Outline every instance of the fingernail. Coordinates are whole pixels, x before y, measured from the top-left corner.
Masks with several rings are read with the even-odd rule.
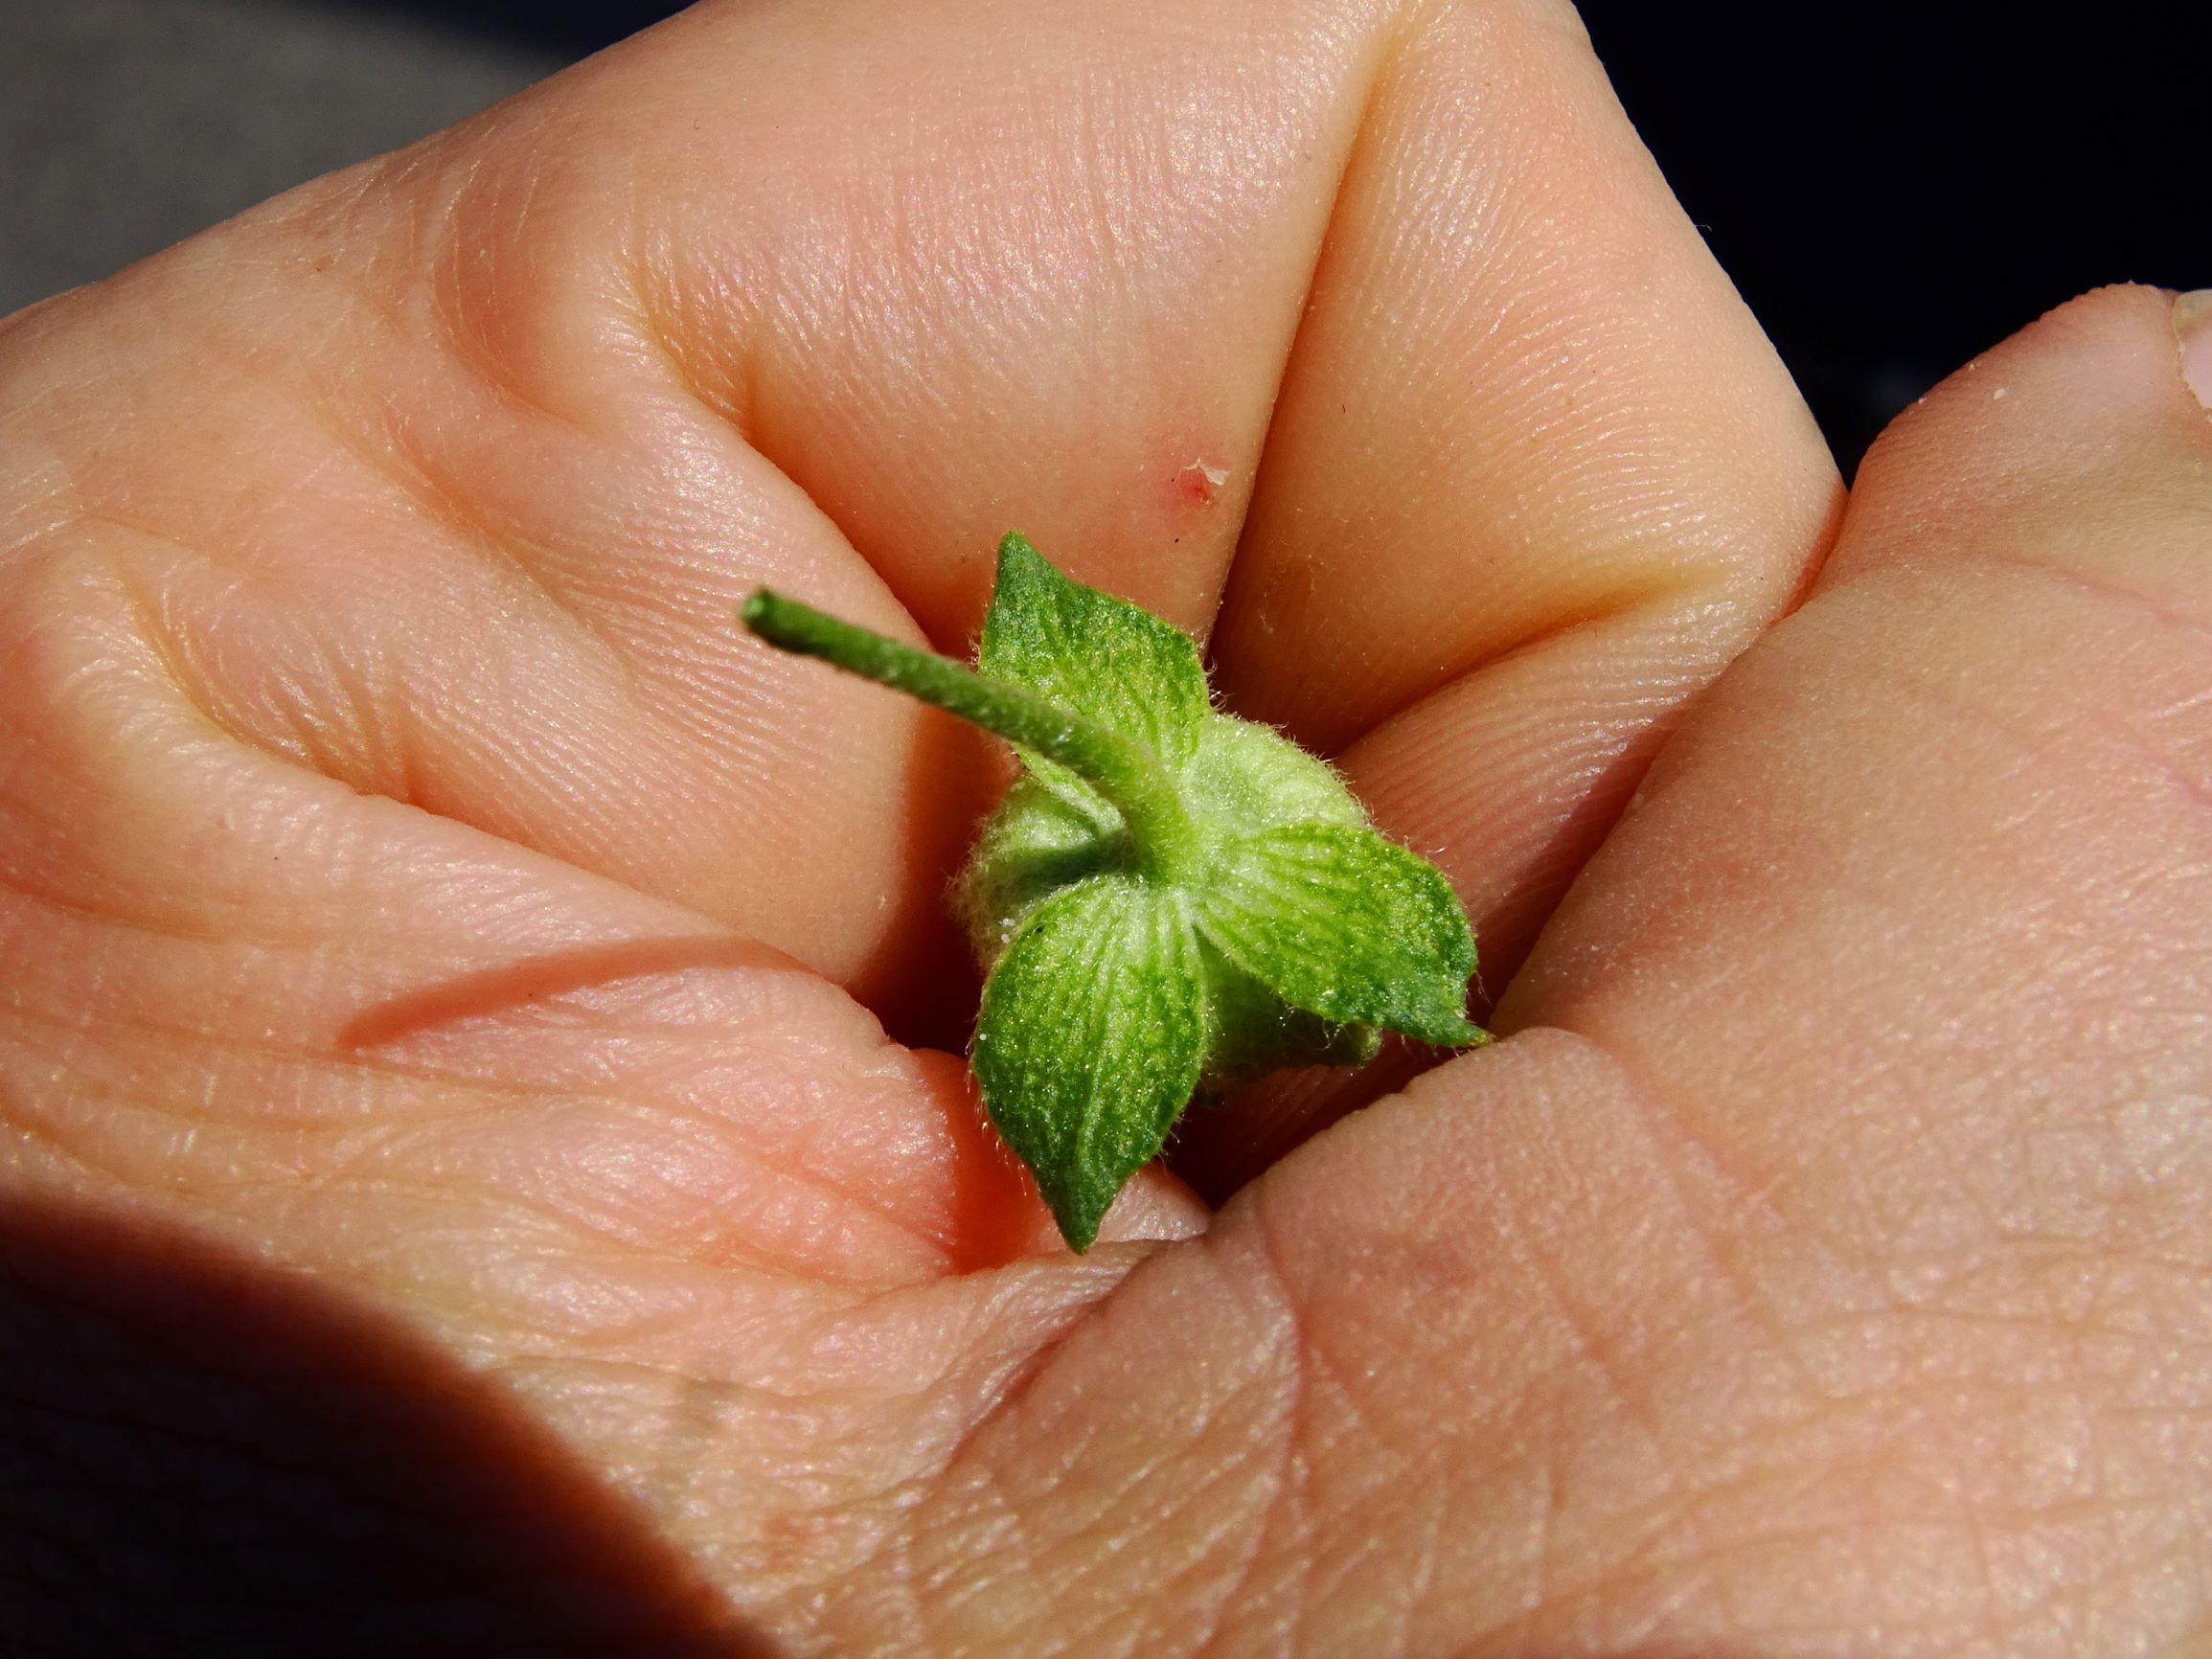
[[[2202,289],[2181,294],[2175,303],[2173,320],[2179,345],[2183,378],[2206,409],[2212,410],[2212,289]]]

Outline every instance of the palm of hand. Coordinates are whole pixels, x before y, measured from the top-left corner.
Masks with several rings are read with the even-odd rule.
[[[2196,1529],[2207,1372],[2204,948],[2203,584],[2166,554],[2205,536],[2202,502],[2114,552],[2101,462],[2028,489],[2004,447],[2128,421],[2141,468],[2190,456],[2185,395],[2091,398],[2077,358],[2155,352],[2155,299],[2104,296],[2037,352],[2008,356],[2010,438],[1971,387],[1946,392],[1875,466],[1818,598],[1720,684],[1562,913],[1551,913],[1683,704],[1789,603],[1835,533],[1833,477],[1784,380],[1635,152],[1577,42],[1542,16],[1445,13],[1408,31],[1252,21],[1214,41],[1025,34],[977,68],[1004,21],[972,15],[859,54],[774,11],[696,15],[415,154],[309,192],[9,332],[0,623],[13,672],[4,761],[13,1001],[0,1016],[16,1193],[135,1210],[365,1291],[492,1374],[768,1628],[800,1645],[1413,1652],[1839,1636],[2028,1652],[2071,1604],[2175,1641],[2202,1609],[2155,1587]],[[981,610],[990,543],[1006,526],[1212,640],[1229,696],[1338,756],[1384,826],[1438,855],[1474,912],[1494,988],[1550,925],[1497,1017],[1516,1037],[1324,1134],[1214,1219],[1168,1176],[1143,1180],[1079,1262],[977,1123],[961,1062],[877,1026],[956,1046],[967,982],[937,892],[988,789],[986,751],[932,716],[743,642],[729,611],[758,582],[954,649]],[[1298,1084],[1233,1104],[1192,1154],[1226,1189],[1344,1101]]]

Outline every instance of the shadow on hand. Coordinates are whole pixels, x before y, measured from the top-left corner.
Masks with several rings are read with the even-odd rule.
[[[351,1307],[311,1281],[142,1227],[55,1207],[0,1208],[0,1650],[18,1655],[255,1655],[616,1654],[650,1659],[765,1659],[776,1649],[740,1627],[690,1566],[498,1392],[389,1320]]]

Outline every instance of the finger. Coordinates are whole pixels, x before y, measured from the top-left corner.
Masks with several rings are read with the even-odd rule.
[[[825,510],[940,643],[963,644],[980,619],[997,534],[1015,525],[1082,580],[1106,582],[1197,633],[1209,626],[1332,199],[1390,27],[1377,10],[1327,4],[1060,9],[975,0],[869,17],[867,48],[831,37],[818,6],[704,11],[624,74],[633,84],[663,84],[678,53],[697,64],[683,79],[717,108],[710,127],[671,145],[656,115],[630,122],[649,191],[667,202],[640,261],[645,296],[690,384]],[[740,110],[717,83],[726,77],[751,89]]]
[[[481,278],[485,307],[467,302],[478,215],[451,199],[456,175],[478,179],[483,129],[435,139],[416,155],[317,185],[107,284],[51,304],[0,339],[0,427],[9,437],[8,578],[65,602],[71,580],[102,571],[137,597],[137,623],[182,694],[217,727],[302,769],[478,830],[745,931],[844,981],[880,980],[887,940],[935,923],[943,906],[922,888],[947,864],[983,796],[977,746],[902,703],[827,673],[801,677],[739,640],[734,606],[757,581],[796,588],[872,625],[920,638],[899,604],[791,485],[696,407],[636,374],[580,388],[513,339],[531,304],[599,339],[590,301],[556,289],[544,267],[594,251],[555,232]],[[488,125],[567,107],[558,89]],[[444,248],[416,245],[423,216],[446,230]],[[518,265],[541,284],[528,303],[513,291]]]
[[[1294,1628],[1312,1650],[1770,1650],[2010,1652],[2188,1646],[2207,1619],[2202,1483],[2212,1389],[2212,1138],[2202,1109],[2212,1082],[2212,420],[2183,387],[2166,296],[2116,289],[2069,306],[1945,384],[1876,448],[1827,580],[1700,701],[1499,1011],[1514,1034],[1316,1139],[1223,1214],[1203,1246],[1156,1262],[1033,1378],[1019,1407],[975,1441],[916,1532],[972,1627],[1021,1630],[1141,1604],[1153,1628],[1194,1620],[1226,1649]],[[1068,1578],[961,1575],[955,1550],[1009,1512]]]
[[[962,648],[979,615],[992,544],[1018,523],[1066,563],[1202,628],[1212,605],[1380,27],[1253,6],[1162,29],[1151,14],[1056,20],[1006,4],[873,14],[861,47],[839,12],[790,5],[705,8],[409,154],[319,186],[16,329],[18,450],[57,456],[62,518],[122,520],[144,533],[119,553],[193,698],[228,729],[297,761],[730,921],[884,1004],[897,972],[958,990],[941,893],[991,781],[979,750],[887,694],[768,655],[731,626],[734,602],[767,580],[872,625]]]
[[[10,1173],[109,1196],[144,1194],[304,1240],[316,1235],[302,1213],[386,1208],[378,1250],[436,1253],[452,1245],[405,1236],[411,1205],[494,1212],[509,1201],[630,1246],[759,1262],[798,1261],[819,1277],[931,1274],[957,1253],[956,1193],[998,1187],[984,1211],[1038,1218],[981,1139],[960,1070],[946,1056],[912,1058],[888,1048],[865,1014],[785,957],[709,920],[434,816],[311,776],[229,740],[179,697],[142,630],[134,595],[103,570],[82,568],[18,585],[0,614],[13,671],[0,737],[10,992],[5,1099],[19,1155]],[[377,1229],[359,1213],[339,1233],[357,1251]],[[816,1139],[830,1111],[855,1163]],[[736,1099],[716,1079],[720,1064],[740,1066],[747,1086]],[[376,1169],[415,1190],[395,1206]]]
[[[1204,1214],[1157,1172],[1138,1176],[1088,1259],[1070,1258],[1025,1171],[987,1133],[965,1064],[892,1046],[865,1011],[792,961],[705,918],[405,804],[358,792],[230,739],[181,697],[130,590],[94,547],[86,562],[11,571],[0,611],[0,1209],[79,1217],[95,1254],[117,1243],[101,1217],[127,1216],[187,1262],[211,1247],[311,1306],[363,1297],[491,1377],[495,1397],[531,1414],[740,1599],[755,1605],[850,1574],[903,1497],[1002,1390],[1006,1372],[1056,1334],[1145,1252],[1120,1240],[1183,1236]]]
[[[2150,289],[2108,289],[2075,302],[1962,371],[1904,417],[1871,454],[1838,550],[1813,600],[1701,722],[1699,745],[1664,762],[1628,824],[1647,864],[1681,895],[1736,868],[1736,836],[1710,837],[1697,858],[1657,856],[1657,843],[1704,771],[1759,773],[1775,791],[1745,790],[1745,837],[1801,849],[1768,879],[1727,882],[1730,907],[1804,890],[1845,920],[1833,890],[1885,868],[1945,871],[1908,916],[1880,902],[1895,879],[1866,888],[1867,938],[1993,946],[2018,928],[2055,928],[2071,970],[2173,928],[2172,947],[2198,938],[2178,852],[2203,830],[2193,789],[2206,754],[2196,636],[2212,606],[2203,465],[2212,426],[2179,377],[2170,299]],[[1680,943],[1782,936],[1772,923],[1675,905],[1640,874],[1653,907],[1631,922],[1625,909],[1576,902],[1502,1015],[1551,1020],[1613,998],[1600,953],[1620,925],[1660,926]],[[1932,1040],[1943,1017],[1975,1008],[1975,1027],[2016,1037],[2027,1064],[2034,1022],[2053,1015],[2053,1035],[2077,1022],[2046,1003],[2011,1004],[1988,991],[2014,982],[1998,951],[1993,983],[1970,976],[1898,1030]],[[1881,954],[1861,947],[1824,965],[1812,950],[1791,983],[1806,1007],[1814,973],[1879,1024],[1904,992],[1833,977],[1849,961],[1875,970]],[[1906,776],[1959,768],[1871,823],[1884,782],[1871,761],[1842,766],[1879,744],[1920,759]],[[2182,884],[2091,926],[2100,906],[2128,903],[2127,881],[2168,867]],[[1754,700],[1778,684],[1804,715],[1786,726],[1791,742],[1744,743],[1777,718]],[[2145,988],[2192,963],[2166,947],[2132,966],[2112,989]],[[1819,665],[1836,688],[1835,719],[1820,723],[1800,660]],[[1817,759],[1858,790],[1829,805],[1813,797]],[[2021,900],[2069,889],[2082,909],[2024,915]],[[2044,976],[2049,953],[2017,939],[2020,967]],[[1960,1050],[1946,1071],[1986,1061]],[[1861,1045],[1839,1025],[1831,1041]]]
[[[1482,960],[1476,1014],[1505,988],[1552,906],[1604,835],[1681,707],[1792,600],[1826,549],[1842,498],[1827,451],[1782,367],[1629,127],[1579,27],[1563,6],[1514,3],[1437,9],[1384,65],[1348,168],[1278,404],[1214,648],[1232,705],[1334,755],[1381,825],[1444,867],[1474,917]],[[1193,1126],[1178,1161],[1210,1190],[1225,1193],[1349,1106],[1386,1092],[1434,1057],[1402,1049],[1369,1074],[1285,1078]]]
[[[1056,21],[999,5],[872,16],[863,52],[830,11],[800,6],[706,8],[406,156],[307,192],[100,294],[46,310],[17,333],[53,367],[63,333],[101,344],[34,384],[18,441],[62,458],[62,511],[124,520],[145,532],[132,573],[195,700],[229,729],[300,761],[733,922],[887,1007],[960,989],[938,897],[982,798],[976,749],[889,697],[762,654],[727,625],[730,603],[765,579],[876,625],[957,647],[977,617],[991,542],[1018,523],[1073,568],[1201,628],[1221,579],[1330,214],[1376,76],[1430,26],[1362,11],[1210,9],[1203,23],[1120,11]],[[1541,62],[1503,83],[1535,112],[1547,98]],[[1444,844],[1395,807],[1401,832]]]

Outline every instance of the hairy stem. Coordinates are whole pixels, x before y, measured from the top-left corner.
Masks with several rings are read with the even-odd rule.
[[[1069,768],[1087,782],[1123,815],[1140,871],[1156,875],[1188,872],[1201,842],[1175,784],[1149,749],[1015,685],[986,677],[942,654],[921,650],[761,588],[741,606],[740,619],[758,637],[781,649],[822,659],[838,668],[907,693]]]

